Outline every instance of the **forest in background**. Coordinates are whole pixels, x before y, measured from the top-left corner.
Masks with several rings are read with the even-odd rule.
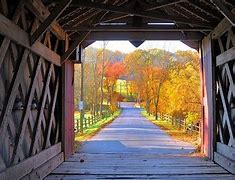
[[[160,114],[161,115],[165,114],[170,115],[176,118],[186,119],[187,124],[197,124],[200,120],[201,115],[200,84],[200,66],[198,53],[193,51],[178,51],[174,53],[159,49],[141,50],[137,50],[128,54],[124,54],[118,51],[115,52],[105,49],[105,43],[104,48],[98,49],[88,47],[85,51],[84,74],[84,98],[86,115],[92,117],[101,116],[106,113],[113,113],[119,109],[119,101],[135,101],[150,114],[155,115],[156,120]],[[80,92],[80,81],[81,70],[80,65],[75,65],[75,104],[79,104]]]

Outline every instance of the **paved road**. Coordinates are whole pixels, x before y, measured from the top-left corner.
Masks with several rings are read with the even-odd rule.
[[[167,135],[165,132],[142,116],[140,109],[134,108],[132,103],[128,104],[122,104],[123,110],[122,114],[118,118],[92,138],[83,144],[78,152],[93,153],[143,153],[166,154],[181,154],[190,153],[194,151],[194,147],[188,143],[176,140]]]
[[[95,136],[88,141],[82,144],[81,148],[73,155],[63,163],[48,176],[45,180],[51,180],[64,179],[69,180],[88,179],[92,180],[97,179],[181,179],[185,179],[189,180],[196,179],[235,179],[233,175],[230,174],[222,168],[217,165],[213,162],[200,157],[191,157],[185,154],[190,153],[195,149],[190,144],[172,139],[163,131],[147,120],[141,115],[140,110],[132,107],[132,104],[122,104],[123,110],[122,114],[108,126],[103,129]]]

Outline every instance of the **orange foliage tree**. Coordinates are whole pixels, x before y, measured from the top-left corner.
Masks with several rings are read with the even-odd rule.
[[[127,73],[131,78],[131,82],[134,90],[137,95],[137,99],[149,114],[154,114],[157,120],[159,113],[168,114],[186,119],[191,122],[197,122],[200,118],[200,79],[199,68],[200,70],[198,53],[191,51],[179,51],[174,54],[160,49],[152,49],[147,51],[139,50],[133,52],[127,55],[124,61]]]
[[[122,98],[120,94],[114,91],[115,90],[115,86],[117,81],[120,77],[121,76],[125,73],[125,68],[122,62],[116,62],[112,63],[108,63],[108,64],[105,70],[105,74],[104,87],[106,88],[107,92],[107,103],[111,105],[111,110],[112,112],[116,111],[118,107],[117,104],[119,102],[123,99]]]

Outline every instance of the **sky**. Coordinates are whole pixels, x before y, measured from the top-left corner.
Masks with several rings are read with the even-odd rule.
[[[129,53],[137,49],[142,49],[146,50],[156,48],[163,49],[174,53],[175,52],[178,50],[195,50],[191,48],[183,43],[179,41],[146,41],[136,49],[129,41],[107,41],[106,44],[107,42],[106,48],[113,51],[117,50],[122,52],[125,53]],[[97,41],[91,45],[91,47],[100,48],[104,47],[103,46],[103,41]]]

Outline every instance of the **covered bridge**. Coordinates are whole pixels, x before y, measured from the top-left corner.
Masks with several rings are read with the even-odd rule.
[[[234,31],[235,19],[234,10],[235,4],[234,0],[62,0],[0,0],[0,7],[0,179],[15,179],[34,174],[36,178],[43,178],[74,152],[74,138],[73,115],[74,103],[73,99],[74,63],[81,63],[72,58],[74,51],[78,46],[85,47],[97,40],[127,40],[137,47],[146,40],[179,40],[198,50],[201,55],[201,64],[202,120],[202,151],[211,159],[232,173],[235,173],[235,86],[234,82],[235,72],[235,38]]]

